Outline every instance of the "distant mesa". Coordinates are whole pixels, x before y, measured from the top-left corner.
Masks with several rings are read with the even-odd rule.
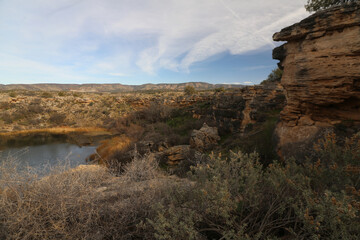
[[[178,91],[182,91],[187,86],[193,86],[197,90],[206,90],[213,89],[221,87],[228,88],[239,88],[244,87],[244,85],[234,84],[211,84],[203,82],[187,82],[189,83],[170,84],[166,83],[162,84],[152,84],[134,85],[112,84],[7,84],[9,85],[0,84],[0,90],[17,90],[40,91],[66,91],[89,92],[123,92],[142,91],[157,90]]]

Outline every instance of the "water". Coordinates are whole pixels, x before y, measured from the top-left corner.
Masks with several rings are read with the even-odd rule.
[[[75,167],[82,164],[86,164],[86,158],[90,155],[96,152],[96,146],[82,146],[82,147],[69,143],[51,143],[51,144],[14,148],[8,148],[0,151],[0,162],[9,159],[15,159],[19,163],[20,167],[29,167],[37,169],[42,169],[55,166],[67,164],[71,167]]]

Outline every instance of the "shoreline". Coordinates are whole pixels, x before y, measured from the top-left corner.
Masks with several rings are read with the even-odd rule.
[[[61,134],[82,133],[90,133],[88,134],[92,136],[105,135],[114,135],[108,129],[97,127],[82,127],[78,128],[66,127],[54,127],[52,128],[32,129],[26,130],[22,130],[6,132],[0,132],[0,137],[4,137],[17,136],[33,134],[42,134],[46,133],[51,134]]]

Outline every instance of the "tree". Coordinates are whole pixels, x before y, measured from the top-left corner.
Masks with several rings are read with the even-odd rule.
[[[355,2],[357,2],[360,0],[308,0],[306,5],[305,6],[306,10],[310,12],[311,12],[322,10],[328,8],[332,6],[338,5]]]
[[[275,68],[277,69],[273,69],[271,73],[268,75],[267,79],[261,82],[261,84],[264,84],[276,82],[280,82],[283,72],[280,68]]]
[[[192,95],[196,93],[196,91],[194,87],[192,86],[186,86],[184,90],[186,96],[187,95]]]

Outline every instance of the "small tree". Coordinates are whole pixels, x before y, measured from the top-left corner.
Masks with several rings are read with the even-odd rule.
[[[281,78],[282,78],[283,70],[279,69],[281,68],[277,68],[273,70],[272,71],[268,76],[267,79],[261,82],[261,84],[264,84],[276,82],[280,82]]]
[[[196,93],[196,91],[194,87],[192,86],[186,86],[184,90],[186,96],[187,95],[192,95]]]
[[[347,3],[356,2],[360,1],[358,0],[308,0],[306,5],[305,6],[306,10],[310,12],[312,12],[322,10],[328,8],[332,6],[339,5]]]

